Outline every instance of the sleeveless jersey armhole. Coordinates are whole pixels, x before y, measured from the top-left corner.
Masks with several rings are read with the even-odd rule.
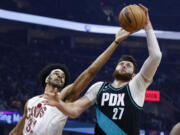
[[[131,93],[129,86],[129,85],[130,84],[126,85],[129,97],[130,97],[131,101],[135,107],[139,109],[140,110],[142,110],[144,108],[142,107],[138,105],[137,105],[132,96]]]

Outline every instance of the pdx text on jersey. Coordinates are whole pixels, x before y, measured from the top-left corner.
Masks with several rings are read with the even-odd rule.
[[[124,101],[125,93],[116,94],[114,93],[103,93],[102,95],[101,106],[104,106],[105,104],[109,106],[125,106]]]

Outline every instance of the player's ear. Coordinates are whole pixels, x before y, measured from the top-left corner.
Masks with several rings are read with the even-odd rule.
[[[47,84],[49,80],[49,75],[45,80],[46,85]]]

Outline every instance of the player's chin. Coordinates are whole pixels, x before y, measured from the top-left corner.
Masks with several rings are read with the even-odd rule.
[[[54,87],[60,88],[64,87],[62,86],[65,84],[60,81],[53,81],[49,83],[51,84],[50,85]]]
[[[59,87],[63,87],[63,83],[61,82],[55,82],[54,84]]]
[[[52,83],[55,85],[62,86],[64,83],[60,80],[59,79],[55,79]]]

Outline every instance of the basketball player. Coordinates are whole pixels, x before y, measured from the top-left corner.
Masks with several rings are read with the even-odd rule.
[[[114,80],[112,83],[106,82],[98,82],[92,85],[84,96],[74,102],[70,103],[66,103],[58,99],[56,92],[52,93],[46,93],[47,97],[46,104],[50,105],[55,106],[65,114],[73,118],[77,117],[89,107],[96,102],[96,113],[97,121],[95,129],[95,135],[139,135],[140,117],[140,112],[141,114],[144,101],[146,88],[149,86],[152,81],[154,75],[160,63],[162,55],[156,38],[150,21],[147,8],[140,4],[140,6],[145,12],[147,17],[147,21],[144,27],[145,31],[146,31],[148,52],[149,52],[149,56],[144,63],[138,74],[137,71],[137,67],[135,59],[133,57],[126,55],[122,56],[119,61],[113,74]]]
[[[117,32],[115,40],[112,43],[90,66],[71,84],[67,86],[66,86],[68,82],[67,82],[69,78],[68,72],[65,66],[59,64],[51,65],[47,67],[41,72],[40,77],[43,86],[45,90],[45,92],[53,93],[54,91],[58,92],[59,97],[62,101],[67,102],[71,102],[75,100],[79,95],[87,86],[92,79],[93,79],[96,74],[107,61],[115,50],[119,45],[120,42],[127,38],[130,34],[130,33],[122,29]],[[62,130],[68,117],[67,115],[60,111],[55,107],[45,105],[43,102],[45,96],[44,95],[36,96],[28,100],[25,106],[24,113],[23,117],[22,118],[16,126],[10,133],[10,135],[60,135],[62,134]]]
[[[177,123],[172,129],[170,133],[170,135],[180,135],[180,123]]]

